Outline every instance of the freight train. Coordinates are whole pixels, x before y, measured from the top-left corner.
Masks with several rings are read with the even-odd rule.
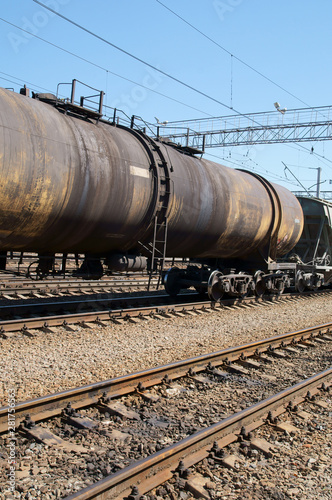
[[[211,299],[217,301],[225,294],[242,297],[253,292],[259,296],[266,292],[279,293],[291,286],[301,291],[308,287],[315,288],[329,281],[327,254],[318,266],[316,250],[310,250],[311,263],[305,266],[299,252],[296,259],[280,260],[297,246],[302,233],[305,215],[297,198],[286,189],[250,172],[231,169],[198,156],[197,151],[182,147],[169,141],[153,138],[133,125],[120,125],[117,120],[109,121],[102,118],[101,109],[93,111],[70,100],[62,100],[51,94],[29,95],[25,88],[20,94],[0,88],[0,237],[1,267],[5,269],[7,252],[34,252],[38,254],[37,276],[44,277],[52,270],[55,254],[62,254],[65,260],[68,254],[85,255],[79,270],[80,275],[100,277],[106,272],[149,269],[154,272],[159,262],[161,269],[166,257],[187,258],[188,265],[169,269],[164,275],[165,290],[175,296],[180,290],[193,287],[200,293],[207,293]]]

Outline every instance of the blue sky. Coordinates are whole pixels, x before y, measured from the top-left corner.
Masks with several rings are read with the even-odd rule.
[[[0,21],[1,51],[0,85],[18,90],[23,83],[35,91],[49,90],[55,93],[58,82],[69,82],[74,78],[106,92],[105,104],[124,109],[129,115],[136,114],[153,123],[155,115],[161,120],[182,120],[232,114],[231,106],[241,113],[276,111],[272,104],[277,101],[286,109],[331,105],[331,34],[332,2],[328,0],[278,0],[161,0],[164,4],[219,44],[224,50],[207,39],[169,11],[156,0],[40,0],[55,10],[119,47],[215,99],[210,99],[181,85],[81,30],[30,0],[13,0],[2,3],[0,17],[6,21]],[[231,167],[248,168],[293,190],[301,190],[289,171],[285,177],[283,161],[307,189],[316,183],[317,167],[322,167],[322,190],[332,190],[332,149],[330,141],[284,145],[257,145],[208,150],[205,157]],[[40,37],[86,60],[80,59],[44,42]],[[273,82],[270,82],[246,66],[251,66]],[[7,23],[9,22],[34,34],[37,38]],[[69,87],[64,87],[63,92],[69,96]]]

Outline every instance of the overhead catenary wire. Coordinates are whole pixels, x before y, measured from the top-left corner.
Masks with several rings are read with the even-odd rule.
[[[36,3],[68,22],[87,33],[112,47],[137,61],[158,72],[178,83],[216,103],[226,108],[231,109],[230,107],[221,101],[213,97],[185,82],[160,69],[137,56],[118,46],[81,25],[57,12],[49,7],[38,0],[32,0]],[[240,114],[242,113],[235,111]]]
[[[183,86],[191,90],[216,103],[232,111],[241,116],[244,116],[244,114],[234,108],[232,108],[226,104],[219,100],[198,89],[174,76],[141,59],[141,58],[114,44],[113,43],[90,30],[52,9],[38,0],[32,0],[36,3],[52,13],[101,41],[141,63],[178,83]],[[261,125],[255,121],[255,120],[251,118],[251,122]]]
[[[87,33],[121,52],[167,77],[180,84],[216,103],[232,111],[241,116],[244,116],[244,114],[234,108],[231,107],[219,100],[194,87],[166,72],[147,62],[124,49],[116,45],[85,27],[61,14],[38,0],[32,0],[36,3],[52,13]],[[261,125],[259,122],[257,122],[252,118],[249,119],[254,123]],[[301,100],[305,105],[310,107],[311,106]]]
[[[190,85],[162,70],[149,63],[129,52],[121,48],[97,34],[63,15],[56,11],[52,9],[38,0],[33,0],[34,2],[43,7],[47,10],[94,37],[132,58],[171,79],[176,82],[218,104],[232,111],[241,116],[244,116],[244,114],[209,95]],[[254,119],[250,118],[251,121],[256,124],[262,125]]]
[[[23,85],[23,83],[19,83],[19,81],[24,81],[24,84],[28,84],[28,85],[33,87],[34,89],[38,89],[43,90],[47,92],[52,92],[51,90],[41,87],[33,83],[26,81],[22,80],[22,79],[12,75],[8,74],[4,72],[0,71],[0,74],[7,76],[7,77],[15,79],[17,81],[10,80],[6,78],[2,77],[0,77],[2,80],[7,81],[14,84],[15,85]]]
[[[178,14],[173,10],[159,0],[154,0],[159,4],[170,12],[205,38],[207,39],[222,50],[248,68],[268,81],[300,102],[304,104],[310,108],[310,105],[280,85],[246,62],[235,55],[213,39],[205,33],[189,22],[184,18]]]
[[[159,0],[154,0],[159,4],[190,27],[230,56],[231,58],[231,110],[233,103],[233,59],[235,59],[245,66],[259,75],[263,78],[282,90],[286,93],[307,106],[310,107],[312,106],[301,99],[291,92],[286,89],[270,78],[265,75],[243,60],[235,55],[231,52],[195,26]],[[316,154],[327,161],[332,162],[326,158],[321,156],[322,155]],[[306,150],[308,149],[299,144],[302,149]]]
[[[209,99],[210,99],[219,104],[225,107],[242,116],[243,114],[222,102],[216,99],[188,84],[159,69],[134,55],[117,46],[105,39],[87,29],[62,15],[50,8],[48,6],[37,0],[34,0],[34,2],[40,5],[53,13],[74,25],[99,39],[104,42],[117,49],[140,62],[148,66],[152,69],[168,77],[194,91]],[[114,73],[104,68],[100,68],[105,71],[109,71],[110,73]],[[135,82],[131,82],[133,83],[143,87],[145,87]],[[175,101],[178,102],[176,99],[170,98]],[[77,56],[73,52],[72,55]],[[302,146],[299,146],[305,149],[307,149]],[[158,93],[162,96],[164,94]],[[326,159],[327,162],[331,160]],[[237,60],[237,57],[233,55]],[[117,76],[122,77],[119,75],[115,75]],[[303,102],[307,105],[304,101],[300,101]],[[153,90],[149,88],[148,90]],[[31,36],[31,33],[28,34]],[[284,90],[287,92],[285,88]],[[182,104],[180,100],[181,105]]]
[[[91,65],[111,74],[119,78],[134,84],[168,99],[169,99],[182,105],[200,112],[207,115],[211,117],[211,115],[205,112],[174,98],[155,90],[145,86],[137,82],[112,71],[79,55],[72,52],[67,49],[56,44],[24,29],[13,23],[5,19],[0,17],[0,20],[7,24],[12,26],[19,30],[24,32],[49,45]],[[50,90],[36,85],[29,82],[25,82],[32,86],[46,91],[51,92]],[[322,158],[326,161],[332,163],[329,159],[315,152],[314,151],[314,155]],[[5,75],[18,80],[22,80],[23,79],[6,74],[7,73],[0,72]],[[298,146],[305,150],[309,152],[309,150],[302,145],[298,144]],[[17,85],[21,85],[18,82],[14,82],[10,80],[3,79]],[[288,147],[292,147],[290,144]]]
[[[314,151],[315,152],[310,152],[312,151],[301,144],[300,143],[296,143],[298,147],[295,147],[289,144],[287,145],[289,148],[296,149],[301,148],[307,152],[314,155],[315,156],[320,158],[323,160],[328,162],[332,164],[332,160],[331,160],[320,154]],[[332,166],[330,165],[325,165],[329,168],[332,168]]]
[[[114,72],[96,63],[87,59],[64,48],[37,35],[26,30],[11,22],[0,17],[0,21],[12,26],[25,33],[45,43],[74,57],[78,59],[102,70],[119,78],[141,87],[145,89],[172,101],[194,110],[206,115],[206,116],[213,117],[210,114],[197,108],[165,94],[146,86],[124,76]]]
[[[215,155],[211,153],[206,152],[206,156],[210,156],[210,157],[225,161],[238,167],[243,165],[245,161],[254,161],[250,158],[247,158],[247,160],[231,160],[222,156]],[[270,178],[277,180],[284,180],[283,178],[261,167],[255,162],[259,170],[263,171],[265,174],[269,174]],[[10,75],[0,71],[0,73],[15,79],[16,81],[7,79],[8,78],[0,77],[0,78],[4,80],[17,85],[21,85],[17,80],[21,80],[13,75]],[[52,92],[51,90],[36,86],[36,85],[30,82],[25,82],[35,88],[47,91],[48,92]],[[294,185],[294,183],[290,181],[286,181],[286,183]],[[251,170],[256,170],[255,168],[251,167],[246,167]]]
[[[206,156],[210,156],[210,157],[225,161],[236,166],[243,166],[244,162],[248,160],[253,161],[249,158],[246,160],[231,160],[227,158],[210,153],[206,152]],[[263,171],[265,174],[269,174],[269,177],[278,180],[282,180],[289,184],[294,185],[294,183],[288,180],[286,181],[281,177],[261,167],[255,162],[259,170]],[[0,71],[0,73],[15,79],[16,81],[1,77],[0,78],[16,85],[23,85],[16,80],[22,80],[12,75],[10,75]],[[25,82],[34,88],[44,90],[48,92],[52,92],[51,90],[38,86],[30,82]],[[256,170],[252,167],[246,167],[251,170]]]

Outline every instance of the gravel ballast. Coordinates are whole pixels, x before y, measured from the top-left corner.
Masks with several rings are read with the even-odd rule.
[[[305,298],[295,301],[278,301],[268,306],[263,305],[245,309],[236,308],[220,310],[216,312],[170,318],[163,320],[140,320],[136,323],[125,322],[119,326],[110,322],[106,327],[100,326],[89,328],[73,327],[73,331],[68,331],[63,328],[56,329],[56,333],[39,332],[35,337],[18,336],[1,340],[1,349],[0,370],[1,375],[0,405],[4,407],[8,388],[16,388],[16,401],[21,401],[122,375],[147,368],[249,342],[256,340],[329,322],[332,318],[332,301],[330,296],[324,295],[314,298]]]
[[[332,302],[328,294],[313,298],[303,298],[295,301],[281,300],[271,304],[242,309],[238,308],[225,309],[210,313],[163,319],[139,320],[133,323],[127,321],[120,325],[109,323],[106,327],[98,326],[90,328],[73,327],[72,332],[59,327],[52,333],[38,333],[32,337],[18,335],[10,339],[1,340],[2,355],[0,362],[0,370],[3,374],[1,392],[1,406],[6,404],[8,389],[15,388],[16,400],[21,401],[159,365],[284,333],[330,322],[332,315]],[[332,414],[330,408],[319,416],[314,414],[308,425],[308,434],[298,440],[290,436],[265,436],[282,447],[273,459],[267,462],[262,456],[252,457],[233,472],[225,470],[211,472],[202,465],[197,468],[207,478],[210,498],[237,499],[247,498],[285,500],[292,498],[311,500],[330,500],[331,474],[329,465],[331,461],[330,433],[325,433],[330,427]],[[88,485],[89,479],[98,480],[99,476],[94,477],[94,468],[99,471],[94,461],[79,463],[78,458],[62,461],[59,450],[26,441],[21,450],[26,449],[18,471],[19,490],[11,494],[0,488],[0,499],[53,500]],[[171,491],[173,486],[169,485],[170,491],[161,488],[148,497],[155,500],[172,499],[192,500],[192,495],[187,491]],[[328,342],[319,355],[317,348],[311,352],[324,361],[325,368],[331,362],[331,348]],[[255,392],[248,381],[248,386],[238,389],[242,395],[240,406],[247,405]],[[297,374],[301,380],[311,375],[310,362],[297,369]],[[210,402],[200,404],[209,417],[214,407],[212,394],[206,392]],[[61,472],[59,481],[47,471],[49,465]],[[111,466],[105,462],[105,470],[100,471],[102,476],[114,472]],[[211,421],[205,421],[203,409],[199,418],[200,426],[210,425]],[[287,386],[293,383],[292,376],[288,381],[284,370],[282,379]],[[132,452],[132,442],[128,446],[128,457]],[[172,419],[171,405],[167,405],[169,412]],[[268,397],[268,392],[258,397]],[[216,421],[223,416],[217,414]],[[181,427],[185,432],[185,421]],[[77,473],[81,469],[84,477]]]

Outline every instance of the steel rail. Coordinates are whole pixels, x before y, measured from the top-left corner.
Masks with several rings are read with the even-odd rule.
[[[144,287],[148,285],[148,278],[143,278],[139,279],[118,279],[111,281],[107,281],[95,283],[91,282],[86,283],[82,282],[72,281],[71,282],[57,281],[44,283],[44,282],[36,284],[30,283],[11,282],[9,283],[0,282],[0,298],[4,296],[4,295],[36,293],[56,293],[78,291],[91,291],[91,293],[98,293],[93,290],[135,287]],[[153,285],[157,284],[158,280],[154,278],[151,282]]]
[[[0,320],[0,335],[6,337],[6,333],[11,332],[25,331],[29,329],[43,329],[56,326],[65,326],[82,323],[83,327],[85,322],[101,322],[104,320],[111,320],[128,319],[135,316],[139,317],[156,314],[169,314],[176,311],[202,309],[215,307],[210,301],[197,301],[198,296],[196,293],[179,295],[177,300],[182,299],[189,298],[187,302],[179,302],[168,305],[162,303],[162,300],[170,301],[170,297],[166,295],[118,298],[116,297],[96,299],[80,299],[68,301],[44,302],[33,304],[26,303],[17,305],[13,304],[6,306],[2,308],[5,312],[14,311],[16,315],[22,310],[26,310],[31,314],[32,307],[47,309],[55,309],[62,310],[77,305],[77,309],[81,309],[81,312],[77,312],[42,316],[38,317],[26,317],[10,320]],[[149,306],[132,307],[129,303],[127,308],[120,307],[116,307],[116,303],[131,302],[136,303],[143,300],[153,302],[160,302],[160,305],[157,304]],[[103,309],[97,310],[94,307],[92,311],[86,311],[87,306],[106,305],[107,303],[114,304]],[[229,304],[235,303],[237,301],[231,300]],[[215,308],[222,307],[216,304]]]
[[[16,403],[15,410],[16,426],[20,424],[28,414],[36,422],[60,415],[65,406],[70,402],[75,409],[79,409],[97,404],[104,391],[109,398],[114,399],[137,391],[141,393],[145,390],[161,383],[166,379],[170,381],[189,375],[194,371],[199,373],[208,369],[213,375],[213,370],[222,365],[231,369],[233,361],[238,361],[243,364],[247,363],[245,358],[254,356],[258,359],[263,354],[268,351],[272,353],[278,347],[286,347],[297,342],[304,343],[313,338],[327,335],[332,327],[332,322],[280,335],[234,347],[226,348],[216,352],[210,353],[152,368],[126,375],[45,396],[24,402]],[[8,426],[7,422],[9,407],[1,407],[0,412],[0,434],[6,432]]]
[[[69,278],[51,278],[53,279],[47,278],[39,280],[33,280],[28,278],[20,279],[15,278],[11,279],[4,279],[0,277],[0,288],[8,286],[30,286],[34,287],[45,286],[52,286],[57,285],[64,286],[68,285],[95,286],[110,285],[115,282],[122,281],[148,281],[148,275],[123,275],[125,276],[118,275],[114,275],[111,277],[103,278],[96,280],[97,279]],[[158,278],[155,278],[157,282]]]
[[[320,384],[331,385],[332,367],[285,390],[235,414],[178,442],[111,475],[84,489],[65,498],[64,500],[119,500],[129,496],[133,485],[138,486],[140,496],[168,480],[173,476],[181,461],[184,467],[187,468],[199,462],[210,455],[213,444],[217,442],[218,447],[222,448],[237,440],[244,426],[246,434],[266,423],[270,412],[275,416],[285,412],[289,402],[295,400],[297,405],[305,400],[309,391],[312,396],[318,393]]]
[[[101,323],[110,320],[114,322],[135,317],[140,318],[159,315],[167,316],[179,313],[190,314],[194,312],[198,313],[206,311],[222,310],[224,307],[231,306],[245,307],[247,303],[252,305],[265,304],[275,304],[284,299],[306,298],[312,296],[312,291],[308,295],[302,294],[292,294],[270,299],[252,297],[227,299],[218,303],[207,300],[201,301],[199,295],[193,292],[179,295],[176,299],[184,301],[170,304],[165,304],[123,308],[107,306],[100,310],[86,311],[88,305],[105,304],[109,302],[123,302],[123,298],[79,299],[68,302],[61,301],[48,303],[32,304],[38,308],[46,309],[48,305],[52,309],[64,310],[66,306],[73,307],[76,303],[81,312],[76,312],[52,315],[48,314],[44,316],[23,317],[16,319],[0,320],[0,336],[5,338],[14,332],[27,332],[31,329],[37,329],[46,330],[52,327],[66,326],[77,324],[83,326],[87,323]],[[17,316],[20,310],[27,309],[31,315],[32,305],[27,303],[17,305],[13,304],[2,308],[5,312],[14,311]],[[138,302],[144,299],[155,302],[164,299],[171,300],[169,295],[159,295],[155,296],[135,297],[125,298],[129,301]],[[191,299],[184,303],[185,298]],[[324,291],[318,293],[328,293]]]
[[[161,314],[165,315],[180,312],[187,313],[193,311],[208,309],[222,309],[223,305],[211,303],[210,301],[197,301],[197,294],[193,294],[195,301],[184,302],[168,305],[158,305],[122,308],[118,307],[98,310],[70,313],[55,315],[49,315],[37,317],[20,318],[11,320],[0,320],[0,335],[6,336],[6,332],[12,332],[25,331],[29,329],[42,329],[57,326],[66,326],[76,324],[84,324],[84,322],[100,322],[108,320],[116,321],[126,319],[133,317],[142,317],[150,315]],[[97,299],[95,300],[79,300],[70,302],[71,306],[76,303],[81,308],[90,304],[94,305],[100,303],[105,303],[108,299]],[[52,308],[65,309],[66,303],[64,302],[50,303]],[[19,306],[12,305],[11,308],[17,313],[19,307],[30,310],[29,304],[24,304]],[[148,297],[149,300],[161,300],[163,297],[169,300],[169,296],[159,296],[157,297]],[[225,303],[231,305],[241,303],[237,300],[230,300]],[[111,298],[108,302],[123,301],[123,299],[117,299]],[[136,302],[143,299],[135,297],[130,300]],[[183,300],[186,297],[192,298],[190,294],[179,297]],[[47,308],[47,303],[41,303],[42,308]]]

